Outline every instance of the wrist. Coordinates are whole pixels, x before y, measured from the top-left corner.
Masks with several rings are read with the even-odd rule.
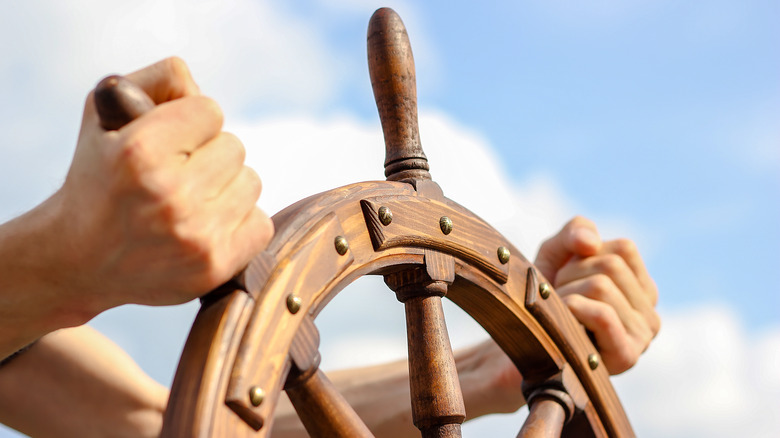
[[[520,387],[522,379],[517,370],[506,355],[493,341],[490,340],[469,348],[457,351],[455,356],[468,419],[490,414],[514,412],[525,404]]]
[[[0,299],[3,324],[23,338],[28,338],[26,344],[49,332],[60,328],[80,325],[88,321],[98,313],[96,307],[91,305],[78,295],[79,283],[76,279],[80,271],[74,266],[73,257],[68,254],[71,246],[68,242],[70,235],[62,216],[62,194],[58,192],[30,211],[0,226]]]

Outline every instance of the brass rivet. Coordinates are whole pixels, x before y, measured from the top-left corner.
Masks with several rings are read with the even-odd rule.
[[[599,366],[599,358],[597,354],[590,354],[588,357],[588,363],[591,369],[594,370]]]
[[[497,253],[499,261],[503,264],[509,263],[508,262],[510,258],[510,253],[509,249],[503,246],[502,246],[498,248]]]
[[[439,223],[441,230],[443,234],[447,235],[451,232],[453,227],[453,223],[451,219],[446,216],[442,216],[440,219]]]
[[[539,292],[541,296],[543,299],[547,299],[549,297],[551,293],[551,289],[548,283],[541,283],[539,286]]]
[[[261,387],[256,386],[252,386],[249,391],[249,396],[251,404],[256,407],[260,405],[263,402],[265,394]]]
[[[337,236],[334,241],[335,248],[339,255],[344,255],[347,251],[349,249],[349,245],[346,239],[342,236]]]
[[[391,211],[388,207],[384,206],[382,206],[378,211],[378,217],[381,223],[386,226],[390,224],[393,220],[393,216]]]
[[[289,294],[287,297],[287,307],[289,311],[293,314],[297,313],[301,307],[302,301],[300,297],[294,294]]]

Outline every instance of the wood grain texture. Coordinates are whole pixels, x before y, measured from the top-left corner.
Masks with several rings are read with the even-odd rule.
[[[168,404],[165,413],[161,437],[166,438],[226,436],[248,436],[249,432],[255,432],[248,425],[233,415],[238,420],[229,425],[230,435],[222,435],[215,426],[214,417],[224,413],[228,409],[224,404],[224,389],[230,369],[230,359],[238,348],[247,318],[254,306],[251,299],[244,291],[236,290],[229,293],[220,294],[218,299],[203,305],[198,313],[184,348],[172,386]]]
[[[597,350],[589,340],[584,328],[574,317],[554,291],[547,299],[543,299],[538,292],[539,284],[536,268],[528,268],[527,278],[526,306],[561,350],[588,394],[591,401],[598,412],[610,436],[635,436],[627,417],[609,381],[609,374],[603,364],[594,370],[589,367],[587,359],[589,354],[597,354]]]
[[[271,418],[273,404],[266,403],[253,407],[247,396],[251,387],[258,386],[263,389],[269,399],[277,399],[289,367],[287,357],[290,346],[303,317],[307,314],[312,296],[319,290],[325,287],[355,260],[350,250],[344,255],[337,254],[333,245],[334,237],[345,234],[337,217],[330,213],[316,224],[291,252],[288,256],[280,260],[269,280],[267,288],[261,295],[257,311],[250,321],[235,362],[234,369],[228,388],[227,403],[240,415],[258,429]],[[287,309],[286,300],[289,293],[295,293],[304,303],[295,315]]]
[[[537,402],[532,405],[528,416],[518,435],[518,438],[541,438],[560,437],[562,432],[565,419],[565,412],[562,406],[557,402],[550,399],[545,399]]]
[[[298,384],[287,388],[286,391],[301,420],[310,436],[323,438],[342,437],[373,437],[372,433],[344,398],[336,389],[321,370],[317,369],[316,371]]]
[[[404,303],[406,319],[411,402],[413,422],[424,438],[433,437],[460,437],[460,425],[465,419],[465,407],[442,307],[441,298],[446,295],[447,287],[455,278],[454,261],[452,256],[429,249],[424,249],[424,267],[415,267],[401,270],[385,275],[385,282],[396,293],[398,300]]]
[[[94,92],[94,98],[101,125],[105,130],[117,130],[149,111],[156,105],[151,98],[139,87],[123,76],[112,75],[105,78],[98,83]]]
[[[374,436],[352,408],[319,368],[320,356],[318,349],[319,343],[319,333],[311,319],[307,317],[303,319],[290,348],[289,356],[291,364],[291,368],[285,384],[285,390],[307,431],[311,437],[370,437]]]
[[[369,234],[360,200],[395,191],[406,201],[410,201],[408,184],[379,182],[351,185],[308,199],[297,214],[285,213],[287,220],[274,219],[282,225],[276,238],[286,238],[285,242],[272,242],[275,252],[264,255],[262,263],[273,263],[271,267],[254,270],[270,272],[264,282],[259,274],[246,279],[250,297],[257,297],[242,327],[233,327],[242,347],[200,350],[214,357],[203,361],[218,363],[223,369],[184,362],[180,367],[189,368],[190,383],[241,377],[246,384],[236,395],[244,397],[259,369],[267,366],[262,362],[275,361],[280,374],[268,382],[278,381],[280,390],[287,375],[292,334],[285,333],[297,330],[295,315],[289,317],[283,298],[291,276],[276,273],[294,267],[295,284],[320,284],[305,293],[301,312],[313,317],[346,285],[358,277],[367,274],[387,275],[417,267],[418,275],[430,277],[425,261],[439,256],[425,255],[430,249],[411,246],[395,246],[375,251]],[[513,255],[507,266],[507,281],[503,284],[468,260],[454,257],[455,281],[447,288],[446,295],[483,326],[516,365],[526,379],[542,381],[566,370],[565,345],[575,343],[587,346],[589,342],[581,331],[563,332],[563,347],[548,334],[538,320],[526,307],[526,294],[538,287],[532,277],[529,285],[528,269],[532,267],[515,247],[508,245]],[[185,418],[199,418],[202,424],[212,423],[210,430],[231,432],[249,428],[241,417],[217,402],[211,405],[186,404],[189,409],[209,408],[196,414],[184,414]],[[601,430],[601,418],[611,422],[611,417],[600,417],[590,402],[590,389],[609,385],[608,376],[589,372],[584,377],[574,374],[575,380],[594,379],[600,382],[584,387],[588,401],[579,403],[585,414],[576,416],[563,431],[577,424],[584,428],[594,428],[586,436],[606,436]],[[342,232],[348,240],[353,261],[340,268],[332,263],[343,256],[334,255],[333,234]],[[203,343],[216,346],[230,337],[193,329],[193,334],[207,338]],[[265,416],[274,410],[275,400],[272,393],[263,404]],[[449,238],[438,231],[430,238],[436,247],[446,247],[441,241]],[[244,357],[243,365],[237,366],[238,350],[251,351],[255,358]],[[217,385],[218,399],[227,400],[227,382],[223,386]],[[457,212],[446,199],[442,203],[447,213],[454,216]],[[323,231],[331,221],[340,224],[342,230]],[[265,324],[249,324],[250,319],[276,321]],[[264,436],[268,429],[266,423],[255,436]],[[564,384],[572,394],[576,393],[572,384]],[[447,263],[434,262],[430,266],[451,266]],[[629,432],[610,436],[632,436]],[[323,205],[322,199],[332,203],[329,207]],[[436,277],[450,276],[441,271]],[[288,318],[284,324],[280,318]]]
[[[551,433],[571,437],[630,437],[633,433],[603,367],[590,371],[586,356],[596,350],[555,293],[548,300],[539,299],[537,271],[524,256],[486,222],[448,198],[430,177],[417,126],[415,71],[411,49],[403,23],[391,9],[381,9],[372,17],[368,32],[370,74],[386,141],[385,173],[389,181],[352,184],[303,199],[274,216],[276,234],[266,250],[251,262],[245,271],[204,299],[184,351],[174,382],[163,428],[164,437],[265,437],[269,433],[278,396],[284,386],[313,436],[370,436],[365,427],[319,369],[318,334],[312,320],[348,283],[365,274],[383,275],[405,305],[414,421],[425,437],[458,437],[465,412],[440,301],[445,295],[481,324],[517,367],[527,383],[528,393],[543,390],[549,395],[534,401],[529,422],[520,434]],[[103,116],[111,130],[150,109],[147,103],[134,104],[132,92],[120,92],[97,98],[123,110],[121,114]],[[381,205],[390,207],[395,217],[385,225],[376,216]],[[267,396],[255,407],[248,396],[252,388],[261,387]],[[300,310],[292,312],[285,302],[291,292],[300,298]],[[334,237],[342,236],[350,247],[342,254],[335,252]],[[498,259],[497,248],[507,247],[512,256],[504,264]],[[452,231],[443,232],[439,225],[442,215],[452,219]],[[108,82],[114,91],[123,89]]]
[[[420,247],[434,249],[468,261],[484,270],[499,282],[506,282],[508,267],[499,261],[496,251],[499,246],[506,246],[509,242],[490,226],[460,206],[418,196],[383,196],[361,200],[361,205],[374,249],[378,251],[393,247],[404,246]],[[379,209],[383,206],[388,207],[393,213],[393,222],[386,226],[376,220]],[[448,216],[453,222],[453,230],[447,236],[442,233],[439,223],[441,216]]]
[[[459,425],[465,420],[465,407],[442,308],[441,297],[437,296],[424,295],[408,299],[404,302],[407,327],[408,359],[409,363],[411,398],[413,422],[425,438],[429,437],[446,436],[460,437]]]
[[[398,181],[410,179],[430,179],[428,162],[420,142],[417,113],[416,75],[411,46],[406,30],[399,16],[391,9],[383,8],[376,11],[370,20],[367,39],[369,72],[386,144],[385,175],[390,181]]]

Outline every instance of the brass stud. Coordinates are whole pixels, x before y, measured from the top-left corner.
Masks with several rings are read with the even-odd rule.
[[[337,236],[334,240],[334,242],[335,248],[339,255],[344,255],[347,251],[349,249],[349,245],[346,239],[342,236]]]
[[[502,246],[498,248],[497,253],[499,261],[503,264],[509,263],[508,262],[510,258],[510,253],[509,249],[503,246]]]
[[[446,216],[442,216],[440,219],[439,223],[441,230],[443,234],[447,235],[451,232],[453,227],[453,223],[451,219],[450,218]]]
[[[261,387],[256,386],[252,386],[249,391],[249,395],[250,401],[253,406],[257,407],[263,402],[265,394]]]
[[[600,361],[598,355],[594,353],[589,355],[587,360],[589,365],[592,370],[595,370],[599,365]]]
[[[550,295],[551,293],[551,289],[549,284],[547,283],[541,283],[539,286],[539,292],[541,296],[543,299],[547,299]]]
[[[289,294],[286,301],[288,310],[293,314],[295,314],[300,310],[302,303],[301,298],[295,294]]]
[[[390,224],[393,220],[393,216],[391,211],[388,207],[384,206],[383,206],[379,208],[378,213],[378,217],[381,223],[386,226]]]

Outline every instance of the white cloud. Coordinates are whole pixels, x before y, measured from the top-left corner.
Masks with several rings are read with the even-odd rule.
[[[189,63],[206,93],[216,95],[223,106],[233,110],[248,109],[254,102],[272,99],[287,105],[317,106],[331,97],[338,82],[336,60],[306,20],[292,15],[274,2],[245,0],[210,0],[194,3],[183,0],[156,1],[148,0],[128,6],[127,2],[76,0],[68,2],[48,1],[44,4],[18,3],[3,14],[10,27],[4,31],[4,40],[11,41],[13,36],[24,34],[17,44],[4,45],[3,55],[11,55],[10,62],[1,70],[4,77],[16,66],[48,76],[57,65],[56,80],[50,87],[52,92],[84,94],[106,72],[127,72],[171,55],[180,55]],[[24,26],[38,31],[25,32]]]
[[[519,185],[512,182],[486,140],[478,134],[457,124],[443,113],[426,111],[420,113],[421,139],[431,167],[431,174],[444,190],[445,195],[468,208],[503,232],[525,253],[534,252],[542,239],[554,233],[575,211],[574,205],[547,175],[536,175]],[[383,179],[384,145],[379,123],[365,123],[343,116],[329,121],[305,117],[264,120],[258,123],[231,124],[228,128],[242,138],[248,150],[247,163],[258,171],[264,183],[264,191],[259,204],[272,213],[299,199],[324,190],[359,181]]]
[[[730,436],[773,437],[780,431],[780,370],[780,327],[775,326],[756,333],[748,333],[734,311],[723,305],[710,303],[691,308],[661,312],[664,325],[658,337],[636,367],[624,375],[613,380],[639,436],[676,437],[726,437]]]
[[[315,107],[326,104],[341,84],[338,53],[328,46],[307,19],[294,16],[275,2],[246,0],[189,2],[184,0],[135,2],[74,0],[69,2],[51,1],[13,2],[0,15],[0,39],[15,43],[0,45],[0,90],[6,101],[0,117],[0,143],[3,158],[0,169],[14,198],[38,198],[57,183],[67,166],[83,98],[99,77],[111,71],[126,72],[174,53],[188,60],[205,92],[216,97],[230,114],[251,108],[253,102],[276,101],[280,107]],[[748,335],[732,311],[722,307],[701,307],[665,313],[662,333],[636,369],[615,380],[639,436],[773,436],[780,428],[777,418],[780,383],[780,327]],[[451,197],[495,225],[530,257],[539,243],[582,207],[570,200],[550,175],[536,174],[515,185],[485,139],[439,112],[421,113],[422,142],[431,162],[433,176]],[[383,144],[378,123],[365,123],[348,116],[320,119],[303,117],[267,119],[232,126],[248,146],[248,161],[259,171],[266,185],[260,205],[273,212],[305,196],[351,182],[382,178]],[[405,347],[402,311],[371,313],[363,308],[396,300],[382,285],[370,281],[355,286],[368,289],[355,303],[337,299],[322,320],[323,352],[328,367],[343,366],[342,357],[355,345],[363,345],[364,361],[378,361],[402,354]],[[155,379],[169,381],[196,305],[164,309],[128,307],[109,312],[94,323],[120,343]],[[482,335],[464,315],[447,308],[453,345],[464,346]],[[414,40],[419,70],[430,73],[435,50],[427,46],[413,15],[401,10]],[[621,218],[596,218],[604,235],[635,235],[640,226]],[[481,433],[470,431],[471,436],[488,436],[487,430],[500,430],[503,436],[515,433],[520,422],[515,417],[487,418]],[[757,142],[776,168],[775,131],[761,131]],[[596,14],[622,14],[610,0],[595,4]],[[354,327],[369,327],[374,327],[354,337]],[[566,15],[581,23],[581,12]],[[3,216],[8,214],[8,203],[3,202]]]
[[[780,378],[780,327],[751,340],[732,311],[722,307],[698,307],[664,315],[664,329],[636,369],[616,379],[617,388],[640,436],[769,436],[778,429],[776,413]],[[311,193],[360,180],[382,178],[383,150],[380,127],[344,116],[328,120],[297,118],[260,121],[253,125],[232,126],[249,148],[248,162],[259,170],[265,181],[265,193],[260,202],[273,211]],[[432,173],[448,195],[490,221],[496,221],[511,239],[521,235],[530,249],[535,247],[544,234],[528,231],[529,223],[554,230],[574,207],[549,177],[534,177],[527,184],[513,185],[484,139],[439,113],[421,113],[423,143],[431,161]],[[387,311],[395,297],[381,285],[381,280],[372,279],[333,303],[319,322],[322,331],[324,365],[331,368],[347,365],[345,351],[360,351],[362,361],[379,361],[403,355],[404,341],[402,309],[396,302],[397,312]],[[165,309],[124,308],[105,315],[96,323],[130,351],[148,373],[163,381],[171,375],[195,305],[183,308]],[[476,435],[515,434],[523,412],[512,416],[490,417],[468,426],[468,433]],[[448,308],[450,334],[456,348],[476,341],[482,334],[467,317]]]

